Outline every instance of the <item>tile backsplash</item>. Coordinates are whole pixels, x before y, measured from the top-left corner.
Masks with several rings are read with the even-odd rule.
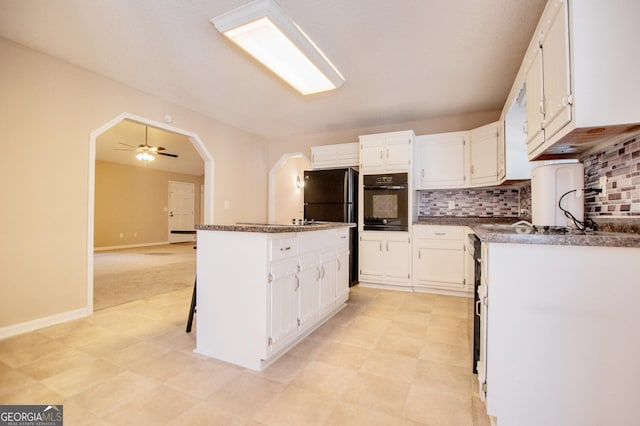
[[[480,188],[452,190],[424,190],[418,192],[418,208],[419,216],[462,216],[497,217],[509,217],[530,216],[531,202],[530,183],[524,185],[494,188]],[[449,201],[454,201],[456,207],[449,209]],[[524,214],[520,214],[521,209],[527,210]]]
[[[618,217],[640,217],[640,136],[624,142],[613,145],[581,159],[585,167],[585,188],[599,188],[599,179],[603,176],[607,176],[607,187],[605,197],[598,194],[586,194],[585,199],[585,217],[592,218],[601,216]]]

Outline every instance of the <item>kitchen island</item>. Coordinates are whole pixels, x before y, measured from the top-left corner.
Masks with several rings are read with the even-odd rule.
[[[345,306],[349,292],[349,229],[356,224],[316,222],[311,224],[291,225],[241,223],[232,225],[198,225],[197,280],[197,331],[195,352],[258,371],[265,368]]]

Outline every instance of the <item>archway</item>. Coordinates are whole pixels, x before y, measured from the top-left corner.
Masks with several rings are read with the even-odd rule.
[[[213,223],[214,175],[215,166],[213,157],[209,153],[199,136],[195,133],[166,124],[128,113],[122,113],[99,128],[91,132],[89,151],[88,214],[87,223],[88,227],[87,238],[87,287],[86,298],[88,315],[93,312],[94,282],[94,239],[95,189],[95,177],[96,143],[98,137],[105,132],[123,120],[128,120],[186,136],[204,162],[204,192],[202,201],[203,207],[203,223]]]

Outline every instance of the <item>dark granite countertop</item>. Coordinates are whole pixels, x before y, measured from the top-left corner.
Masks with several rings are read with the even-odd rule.
[[[421,217],[413,224],[434,225],[469,226],[482,242],[493,243],[536,244],[549,245],[593,246],[610,247],[631,247],[640,248],[640,234],[629,232],[613,232],[593,231],[583,232],[574,230],[563,233],[535,233],[528,227],[515,227],[501,226],[491,227],[490,224],[509,225],[517,222],[522,219],[515,217],[500,218],[484,217]]]
[[[331,222],[313,222],[315,223],[302,225],[284,224],[254,223],[239,223],[228,225],[223,224],[207,225],[196,225],[195,229],[199,230],[216,231],[246,232],[267,233],[280,233],[303,232],[324,230],[347,227],[349,228],[357,226],[353,223]]]

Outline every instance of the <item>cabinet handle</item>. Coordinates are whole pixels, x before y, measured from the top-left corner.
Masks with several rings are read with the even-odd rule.
[[[341,264],[339,260],[337,260],[337,271],[340,271],[341,269]]]
[[[470,169],[472,176],[474,173],[474,165],[471,165],[471,169]]]
[[[319,265],[317,268],[317,272],[318,272],[316,281],[319,282],[321,279],[321,268]]]
[[[284,251],[282,252],[286,251],[291,250],[291,246],[286,246],[288,247],[280,248],[280,251]]]
[[[475,312],[476,316],[480,317],[481,315],[479,311],[480,307],[480,305],[481,301],[479,299],[475,304]]]
[[[382,161],[383,157],[383,152],[384,151],[380,150],[380,158]]]
[[[388,253],[389,249],[389,243],[387,240],[386,245],[386,250]]]
[[[447,234],[444,232],[436,232],[435,235],[439,236],[443,236]]]
[[[422,250],[418,249],[418,259],[421,259],[421,251]]]
[[[294,291],[296,291],[296,293],[299,288],[299,275],[297,274],[295,275],[296,281],[296,285]]]
[[[386,157],[388,160],[389,156],[389,150],[387,147],[386,152]]]

